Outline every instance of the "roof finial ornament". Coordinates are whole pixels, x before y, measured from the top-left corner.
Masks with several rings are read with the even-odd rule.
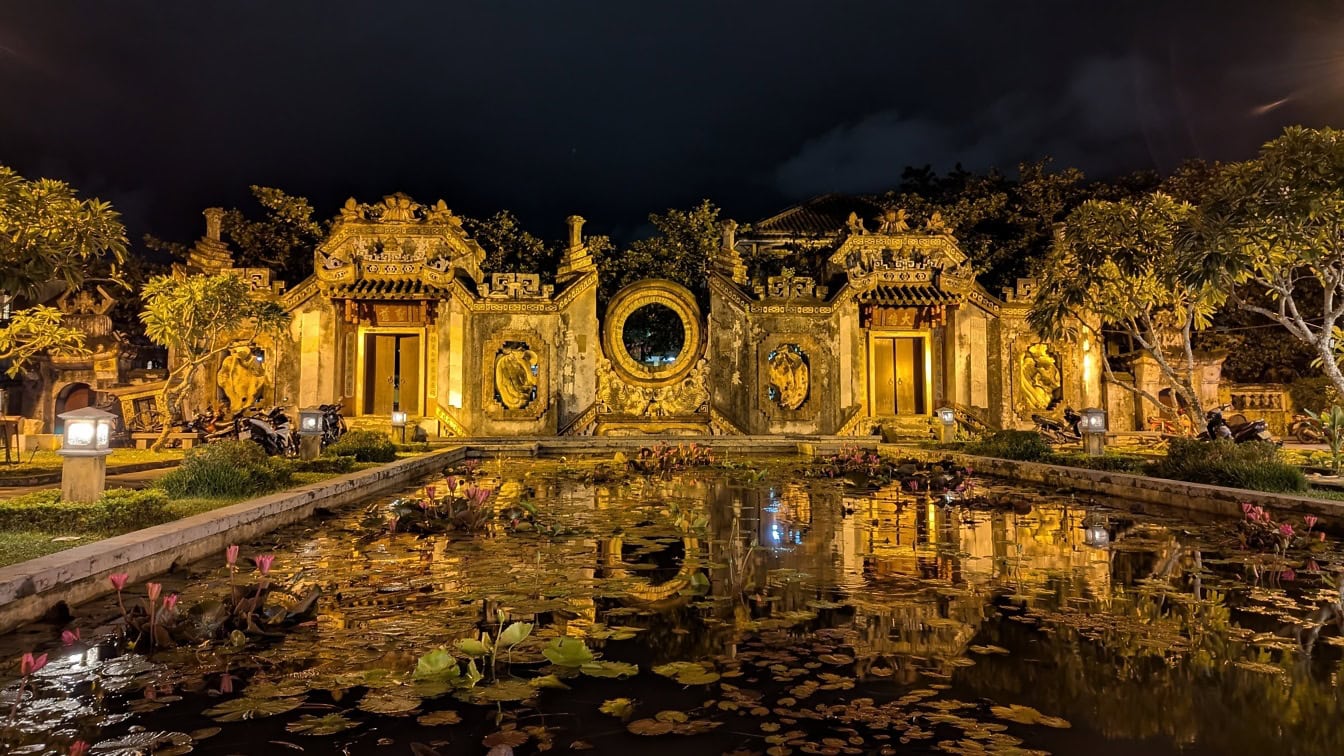
[[[893,234],[905,232],[909,230],[909,225],[907,221],[907,211],[902,207],[901,209],[889,209],[885,211],[879,220],[879,232],[885,234]]]
[[[925,230],[931,233],[950,233],[951,230],[940,211],[934,211],[926,221]]]
[[[862,235],[867,232],[862,221],[856,212],[850,211],[846,224],[851,234]]]

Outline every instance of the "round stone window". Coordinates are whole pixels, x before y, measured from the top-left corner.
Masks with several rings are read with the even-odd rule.
[[[675,311],[661,303],[651,303],[642,306],[630,313],[623,324],[622,339],[626,351],[633,360],[652,369],[674,365],[685,343],[686,335],[681,319]]]

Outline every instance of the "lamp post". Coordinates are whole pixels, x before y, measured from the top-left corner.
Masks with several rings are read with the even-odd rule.
[[[400,441],[404,444],[406,440],[406,427],[408,420],[407,412],[394,409],[391,414],[393,429],[400,429]]]
[[[315,459],[321,454],[323,431],[322,425],[323,413],[321,409],[313,407],[299,409],[299,435],[300,439],[299,452],[300,459],[306,461]]]
[[[1079,423],[1079,429],[1083,437],[1085,451],[1088,455],[1099,456],[1104,453],[1105,441],[1105,436],[1107,432],[1107,414],[1105,410],[1097,408],[1089,408],[1082,411],[1082,417]]]
[[[938,419],[938,441],[941,443],[950,443],[956,440],[956,422],[955,411],[953,408],[944,406],[936,410],[936,414]]]
[[[105,489],[106,459],[111,452],[110,443],[111,430],[115,415],[90,406],[58,415],[64,425],[62,447],[58,452],[64,458],[62,470],[62,499],[73,502],[88,503],[96,501]]]

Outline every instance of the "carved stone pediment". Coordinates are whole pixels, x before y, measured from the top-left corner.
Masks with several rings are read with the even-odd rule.
[[[485,293],[486,297],[492,299],[509,299],[513,300],[532,299],[550,299],[553,292],[553,286],[541,284],[540,274],[514,273],[491,273],[488,279],[488,287]]]
[[[445,289],[460,270],[476,281],[483,281],[480,267],[486,252],[464,232],[461,220],[440,200],[431,206],[423,205],[400,193],[385,197],[381,202],[368,204],[347,200],[328,237],[315,251],[315,273],[323,284],[353,284],[363,279],[417,282]]]
[[[770,276],[765,286],[756,286],[755,290],[758,296],[763,299],[824,299],[827,292],[827,287],[817,285],[814,279],[810,277],[794,276],[790,277],[778,276]]]

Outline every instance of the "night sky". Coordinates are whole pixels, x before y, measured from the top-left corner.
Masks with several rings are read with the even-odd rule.
[[[566,214],[581,213],[596,232],[637,235],[646,213],[711,197],[731,216],[748,222],[806,196],[829,191],[871,192],[892,186],[907,163],[984,169],[1046,154],[1098,177],[1141,168],[1169,169],[1183,158],[1241,159],[1287,124],[1344,125],[1344,3],[1299,1],[1139,2],[821,2],[588,2],[268,0],[264,2],[0,0],[0,161],[31,177],[52,175],[111,201],[124,213],[133,239],[148,231],[185,240],[201,235],[203,206],[246,204],[248,184],[273,185],[311,198],[325,219],[351,194],[367,202],[397,190],[477,216],[512,208],[535,233],[559,238]]]

